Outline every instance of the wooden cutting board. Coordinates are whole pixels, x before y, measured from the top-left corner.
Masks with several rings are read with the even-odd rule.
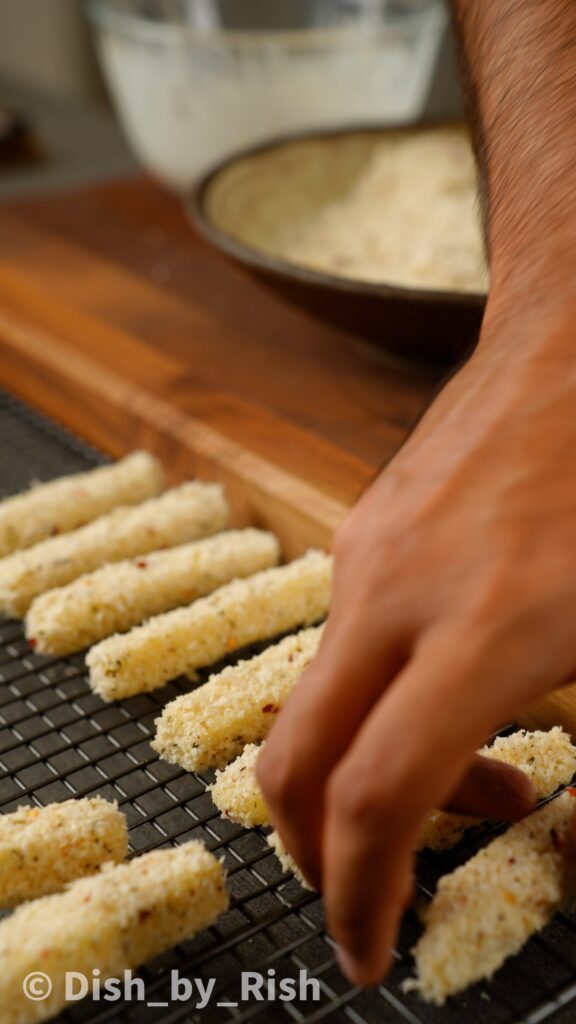
[[[226,481],[239,519],[267,520],[279,531],[289,554],[313,543],[327,544],[334,527],[383,462],[392,455],[423,408],[437,382],[423,374],[399,367],[357,338],[345,337],[287,306],[193,237],[179,202],[144,179],[0,207],[0,380],[115,456],[136,445],[146,445],[162,455],[174,479],[194,471]]]
[[[190,230],[179,202],[145,178],[0,206],[0,383],[115,456],[142,445],[160,454],[173,480],[194,474],[226,483],[237,523],[264,524],[277,532],[289,557],[313,545],[326,546],[346,510],[400,445],[441,383],[439,376],[397,363],[358,337],[341,334],[289,306],[203,244]],[[562,722],[576,734],[576,691],[572,689],[553,696],[525,717],[530,724]]]

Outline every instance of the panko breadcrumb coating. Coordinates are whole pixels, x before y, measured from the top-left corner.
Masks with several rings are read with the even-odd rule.
[[[78,972],[91,981],[95,968],[100,970],[100,980],[122,977],[124,971],[133,969],[212,924],[228,905],[223,868],[217,859],[198,842],[190,842],[175,849],[155,851],[141,856],[124,865],[106,866],[100,874],[74,882],[67,891],[26,904],[0,923],[0,1001],[2,1024],[30,1024],[50,1019],[65,1007],[65,972]],[[30,1000],[23,990],[24,978],[40,970],[51,980],[53,990],[48,998],[37,1002]]]
[[[534,783],[539,798],[543,799],[571,781],[576,770],[576,749],[572,744],[569,736],[559,726],[547,731],[528,732],[521,730],[504,737],[498,737],[492,746],[482,748],[481,753],[515,766],[528,774]],[[417,849],[431,848],[437,851],[448,849],[460,840],[466,828],[481,823],[479,819],[434,810],[425,820],[420,831]],[[244,809],[242,823],[247,827],[269,824],[267,819],[251,820],[249,807],[260,808],[261,795],[254,770],[258,747],[255,753],[243,761],[242,792],[239,798]],[[239,820],[234,788],[227,782],[235,773],[236,760],[218,777],[221,781],[220,790],[226,792],[227,816],[234,820]],[[220,805],[213,792],[215,802]]]
[[[249,744],[235,761],[223,770],[216,773],[216,780],[210,788],[212,799],[222,815],[247,828],[269,824],[269,814],[260,787],[255,784],[255,765],[261,747],[256,744]]]
[[[134,507],[120,507],[78,530],[46,540],[22,552],[18,552],[0,560],[0,613],[14,617],[23,616],[38,595],[54,588],[63,586],[109,562],[116,562],[164,547],[171,547],[217,533],[226,525],[228,509],[221,486],[190,482]]]
[[[447,125],[407,132],[387,131],[384,138],[375,137],[372,149],[356,178],[341,197],[321,205],[304,219],[295,216],[293,229],[276,244],[277,254],[294,263],[347,278],[411,287],[480,292],[487,290],[488,279],[481,229],[477,213],[476,168],[468,134],[459,126]]]
[[[243,753],[223,770],[216,773],[216,781],[210,788],[212,799],[223,816],[247,828],[270,825],[269,814],[260,788],[257,783],[255,773],[256,760],[263,744],[251,744],[246,747]],[[311,889],[291,855],[286,849],[280,835],[273,830],[265,839],[278,858],[284,871],[293,874],[304,888]]]
[[[152,745],[166,761],[180,765],[190,771],[202,771],[213,766],[222,767],[239,754],[245,745],[263,740],[301,675],[317,652],[322,633],[322,626],[305,630],[287,637],[255,657],[223,670],[210,678],[206,684],[168,704],[156,722],[156,736]]]
[[[242,578],[277,564],[280,557],[279,543],[273,535],[256,529],[227,532],[165,551],[155,552],[126,561],[114,563],[81,577],[64,587],[46,592],[34,600],[26,619],[26,635],[39,653],[67,654],[84,648],[116,632],[123,632],[151,617],[192,601],[213,591],[234,578]]]
[[[217,772],[215,782],[210,788],[212,799],[223,816],[247,828],[270,825],[269,814],[261,790],[257,783],[255,772],[257,758],[263,744],[252,744],[247,746],[241,755],[223,770]],[[307,889],[311,888],[303,876],[297,864],[285,847],[279,834],[275,830],[266,837],[267,842],[278,858],[284,871],[293,873],[299,882]]]
[[[97,797],[90,799],[74,799],[40,808],[22,807],[14,812],[0,816],[0,907],[11,907],[21,902],[62,890],[70,881],[96,872],[103,863],[123,861],[128,853],[127,820],[115,804]]]
[[[105,466],[86,472],[63,477],[43,484],[36,484],[26,492],[0,501],[0,558],[17,550],[27,548],[49,537],[68,532],[88,523],[119,505],[137,504],[159,493],[164,485],[164,474],[159,461],[147,452],[135,452],[113,465]]]
[[[483,756],[498,760],[522,770],[533,782],[538,798],[543,799],[553,794],[555,790],[570,783],[576,772],[576,748],[572,743],[570,737],[559,725],[547,731],[517,731],[507,736],[496,738],[492,744],[486,746],[479,751]],[[429,848],[435,851],[441,851],[449,848],[459,841],[466,829],[481,823],[479,819],[438,811],[434,811],[426,818],[420,831],[418,849]]]
[[[282,840],[277,832],[273,830],[266,838],[268,844],[274,852],[278,859],[284,871],[294,874],[296,878],[305,889],[312,891],[312,888],[302,874],[298,866],[286,849]]]
[[[509,829],[454,872],[442,878],[425,917],[426,929],[414,949],[418,978],[407,982],[406,989],[417,989],[427,1001],[441,1006],[448,996],[461,991],[478,980],[490,978],[509,957],[517,953],[532,935],[544,927],[556,912],[572,899],[574,864],[568,864],[568,851],[573,861],[574,847],[572,839],[576,802],[572,791],[568,791]]]
[[[92,648],[87,657],[92,690],[106,700],[116,700],[156,689],[182,674],[191,674],[200,668],[214,663],[229,653],[254,642],[267,639],[302,625],[310,625],[325,616],[329,608],[332,561],[330,557],[318,551],[312,551],[303,557],[285,566],[269,569],[244,580],[235,580],[190,606],[161,615],[125,634],[111,637]]]

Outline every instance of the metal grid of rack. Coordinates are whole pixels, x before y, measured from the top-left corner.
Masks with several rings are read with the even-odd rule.
[[[420,930],[415,912],[406,915],[393,971],[386,984],[367,994],[351,987],[339,973],[324,923],[321,900],[284,873],[259,830],[247,831],[220,817],[206,791],[212,773],[186,773],[161,761],[149,746],[155,719],[166,702],[192,685],[179,679],[162,690],[107,706],[88,688],[83,657],[41,658],[28,649],[19,622],[0,621],[0,811],[6,813],[25,803],[36,805],[96,793],[117,801],[129,820],[131,849],[137,853],[198,838],[226,862],[232,899],[231,908],[212,928],[140,969],[146,988],[146,1002],[83,1000],[58,1017],[57,1024],[226,1024],[329,1021],[338,1024],[538,1024],[549,1019],[561,1024],[576,1022],[576,922],[561,914],[488,984],[478,985],[440,1010],[426,1005],[414,994],[403,995],[400,982],[412,972],[409,950]],[[0,393],[0,497],[21,490],[34,479],[46,479],[94,466],[103,458],[85,443],[5,394]],[[320,1000],[241,1001],[241,971],[256,971],[275,979],[298,977],[301,970],[320,981]],[[460,863],[486,839],[487,830],[478,830],[468,843],[447,855],[420,857],[418,876],[419,899],[429,899],[438,876]],[[194,1000],[182,1003],[171,998],[171,972],[177,970],[183,978],[217,979],[209,1006],[197,1011]]]

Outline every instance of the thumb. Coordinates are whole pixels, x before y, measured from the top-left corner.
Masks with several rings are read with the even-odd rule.
[[[446,802],[444,809],[454,813],[498,821],[516,821],[530,813],[537,802],[537,795],[534,785],[528,775],[519,769],[494,759],[475,754],[466,773],[454,791]]]

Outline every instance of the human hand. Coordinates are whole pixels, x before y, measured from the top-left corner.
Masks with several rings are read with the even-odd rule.
[[[258,776],[275,826],[310,882],[323,890],[329,930],[339,946],[341,965],[354,984],[376,984],[387,971],[399,921],[411,892],[413,852],[420,823],[429,810],[440,807],[501,819],[518,817],[530,810],[535,794],[522,773],[474,758],[474,751],[498,727],[539,694],[569,681],[576,669],[576,378],[571,329],[564,324],[515,325],[524,346],[506,344],[511,331],[488,312],[483,342],[473,357],[443,391],[399,454],[352,511],[336,535],[332,607],[320,650],[273,727],[258,763]]]

